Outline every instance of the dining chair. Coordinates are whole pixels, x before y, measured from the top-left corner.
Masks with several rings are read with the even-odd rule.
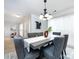
[[[42,52],[43,49],[49,47],[47,46],[53,45],[53,40],[43,43],[43,47],[42,45],[39,50],[39,56],[35,59],[43,59],[41,58],[45,55],[43,55],[43,50]]]
[[[29,53],[27,49],[25,49],[26,54],[25,59],[36,59],[39,55],[39,50],[38,49],[34,50],[35,49],[30,48],[30,52]]]
[[[17,56],[18,59],[24,59],[25,55],[24,47],[23,40],[22,38],[17,39],[17,38],[12,39],[14,40],[14,43]]]
[[[18,59],[36,59],[36,57],[37,57],[39,53],[38,52],[40,51],[36,50],[31,49],[31,51],[29,53],[25,47],[24,49],[24,39],[21,37],[14,37],[14,40],[15,48]]]
[[[46,59],[59,59],[63,49],[64,41],[64,37],[56,37],[53,42],[54,42],[54,45],[51,45],[44,48],[42,48],[42,52],[43,54]]]
[[[67,54],[66,55],[66,50],[68,39],[69,35],[67,34],[64,35],[65,39],[63,48],[63,52],[65,53],[66,56]]]
[[[61,32],[53,32],[53,35],[61,35]]]

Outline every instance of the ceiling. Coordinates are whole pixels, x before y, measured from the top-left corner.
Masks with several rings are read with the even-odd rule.
[[[8,23],[17,23],[18,21],[20,21],[20,18],[17,18],[17,17],[13,16],[15,14],[15,15],[19,15],[19,16],[28,16],[32,14],[39,15],[43,12],[43,9],[44,9],[44,3],[43,3],[43,0],[4,0],[4,9],[6,9],[4,10],[5,12],[4,16],[5,16],[5,24],[8,24]],[[51,13],[51,14],[55,14],[53,13],[54,10],[57,10],[56,14],[64,10],[69,9],[69,8],[73,8],[74,7],[74,0],[47,0],[47,9],[49,13]],[[16,21],[17,21],[17,22]]]

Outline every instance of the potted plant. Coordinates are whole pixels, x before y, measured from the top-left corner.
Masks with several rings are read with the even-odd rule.
[[[48,35],[50,38],[52,34],[51,30],[52,32],[52,27],[49,27],[48,30]]]
[[[47,31],[50,32],[52,31],[52,27],[49,27]]]

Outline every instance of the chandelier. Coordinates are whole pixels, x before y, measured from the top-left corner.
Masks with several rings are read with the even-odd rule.
[[[54,17],[52,15],[47,13],[46,4],[47,0],[44,0],[44,6],[45,4],[44,13],[41,13],[41,14],[39,18],[42,20],[48,20]]]

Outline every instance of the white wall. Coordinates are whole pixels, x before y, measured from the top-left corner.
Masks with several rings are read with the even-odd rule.
[[[26,38],[27,38],[27,33],[33,33],[38,32],[42,32],[46,30],[48,26],[48,21],[45,21],[39,20],[39,17],[33,14],[27,17],[25,16],[21,19],[23,20],[19,23],[20,24],[18,25],[23,24],[23,37]],[[41,22],[41,29],[36,29],[36,22],[35,21]],[[19,30],[18,29],[18,31],[19,31]]]
[[[10,24],[5,24],[4,29],[4,36],[10,36],[13,31],[11,31],[11,28],[15,29],[15,30],[18,34],[18,23],[17,25],[13,25],[13,26]]]
[[[4,36],[10,36],[10,26],[4,26]]]
[[[68,46],[69,45],[74,46],[74,33],[73,28],[74,30],[73,25],[74,23],[73,22],[74,18],[72,17],[75,15],[71,14],[73,15],[68,15],[57,18],[53,19],[48,21],[48,27],[51,26],[53,31],[57,31],[62,33],[62,35],[65,34],[69,34]]]
[[[35,16],[36,15],[31,15],[30,26],[30,32],[42,32],[46,30],[48,26],[48,21],[39,20],[39,17]],[[41,28],[40,29],[36,29],[36,22],[35,21],[41,22]]]
[[[15,24],[12,26],[13,25],[8,23],[7,26],[5,23],[5,27],[3,28],[5,28],[4,32],[5,36],[10,36],[11,32],[10,28],[11,29],[13,27],[15,27],[17,32],[19,32],[19,26],[22,22],[23,26],[24,29],[23,30],[23,35],[26,39],[27,37],[27,33],[31,32],[29,33],[33,32],[31,33],[36,32],[42,32],[46,30],[48,26],[48,22],[46,21],[39,20],[39,16],[38,18],[37,16],[32,14],[31,16],[27,17],[26,16],[21,19],[21,23],[20,21],[19,23]],[[41,22],[41,29],[36,29],[36,25],[35,21],[37,21]]]

